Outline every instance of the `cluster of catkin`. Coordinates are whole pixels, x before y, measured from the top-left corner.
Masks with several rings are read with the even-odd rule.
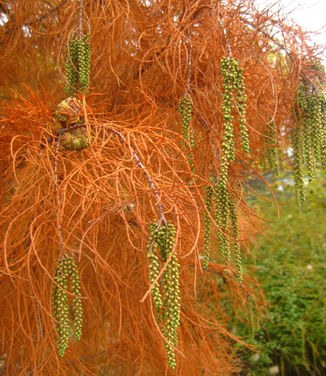
[[[231,248],[230,239],[232,239],[234,260],[237,273],[237,278],[241,284],[242,280],[242,264],[239,235],[237,210],[234,204],[234,201],[227,190],[220,191],[220,185],[212,183],[214,184],[206,186],[205,198],[204,227],[204,243],[203,266],[204,270],[208,267],[210,256],[210,245],[211,223],[210,214],[212,210],[212,201],[214,201],[214,216],[217,226],[217,236],[220,255],[225,257],[228,262],[230,262],[232,253]]]
[[[63,357],[65,352],[68,347],[70,335],[73,331],[77,340],[81,340],[82,330],[82,319],[83,313],[81,300],[80,281],[78,270],[74,258],[64,255],[58,263],[54,280],[55,280],[52,297],[52,304],[53,316],[56,321],[57,330],[59,337],[57,346],[59,356]],[[68,279],[70,280],[72,300],[72,307],[70,309],[68,287]],[[70,311],[72,309],[74,325],[72,327],[70,323]]]
[[[149,271],[150,283],[153,285],[152,290],[152,296],[156,312],[157,321],[161,325],[162,331],[166,341],[165,346],[169,365],[172,369],[176,369],[176,360],[174,348],[178,346],[178,335],[177,330],[180,323],[180,302],[179,279],[179,266],[176,253],[174,249],[176,229],[172,223],[159,225],[155,220],[149,227],[150,235],[147,247],[147,254],[149,261]],[[158,278],[160,271],[160,263],[163,265],[167,263],[166,268],[159,279]]]
[[[229,164],[235,160],[234,123],[234,111],[237,115],[240,130],[242,149],[249,154],[249,139],[245,116],[246,114],[246,98],[244,81],[242,69],[236,59],[231,57],[224,57],[221,61],[221,72],[223,80],[223,102],[222,106],[224,125],[224,130],[222,144],[222,152],[220,164],[220,175],[213,179],[213,186],[207,186],[205,196],[204,229],[204,244],[203,267],[207,269],[210,253],[210,213],[212,209],[212,198],[214,198],[214,209],[215,219],[217,226],[217,236],[220,254],[224,256],[228,262],[231,260],[231,254],[230,237],[233,237],[233,251],[237,272],[237,276],[240,282],[242,281],[242,270],[240,246],[237,214],[236,209],[228,191],[227,187]]]
[[[307,175],[309,182],[314,181],[316,164],[320,164],[326,168],[326,97],[323,91],[319,91],[307,84],[302,83],[299,87],[298,93],[295,99],[294,108],[295,106],[295,115],[298,123],[292,134],[293,159],[294,175],[296,190],[296,194],[299,205],[303,205],[306,201],[305,176]]]
[[[88,93],[90,84],[90,54],[89,35],[85,35],[84,37],[80,38],[76,38],[69,41],[69,48],[67,56],[66,65],[66,83],[65,90],[70,96],[74,96],[78,92],[83,92]]]

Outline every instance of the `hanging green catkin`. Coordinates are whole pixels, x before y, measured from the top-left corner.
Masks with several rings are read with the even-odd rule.
[[[82,319],[83,313],[81,301],[80,284],[78,269],[73,258],[66,255],[59,261],[55,277],[56,286],[55,284],[52,297],[53,315],[57,322],[57,329],[59,337],[57,346],[59,356],[63,357],[68,346],[70,330],[69,309],[69,304],[67,292],[68,284],[68,277],[70,278],[73,297],[73,313],[75,336],[77,340],[80,340],[82,333]]]
[[[276,128],[276,124],[273,120],[269,125],[266,132],[267,157],[267,160],[270,168],[274,173],[276,176],[279,175],[279,155],[278,140],[278,136]]]
[[[69,308],[67,295],[66,291],[68,286],[67,280],[68,276],[68,271],[67,266],[65,262],[65,257],[59,261],[55,277],[54,279],[56,283],[53,290],[52,300],[53,308],[53,316],[57,322],[56,326],[59,337],[57,345],[59,357],[63,357],[65,352],[68,347],[70,327],[69,322]]]
[[[166,339],[165,346],[169,365],[172,369],[176,369],[176,360],[173,346],[176,347],[178,343],[177,329],[180,323],[180,302],[179,279],[179,266],[176,254],[173,250],[176,232],[173,224],[169,223],[168,226],[163,226],[158,230],[156,235],[157,243],[163,262],[167,262],[172,252],[173,253],[165,271],[162,276],[162,280],[164,299],[163,311],[161,317],[163,324],[162,332]]]
[[[247,98],[245,92],[245,87],[243,75],[243,71],[239,64],[239,62],[235,59],[233,59],[233,64],[235,68],[236,76],[235,87],[236,85],[236,96],[237,108],[239,116],[239,124],[240,128],[241,140],[243,150],[247,153],[250,151],[248,129],[246,123],[246,100]]]
[[[188,124],[189,134],[189,140],[190,148],[193,149],[195,145],[193,131],[193,129],[191,125],[192,117],[192,107],[190,99],[186,96],[184,99],[184,103],[186,111],[186,115]],[[190,123],[190,127],[189,125]]]
[[[231,57],[224,57],[221,61],[221,70],[223,81],[223,103],[222,107],[224,122],[224,131],[222,147],[222,152],[226,157],[221,160],[221,175],[220,179],[223,181],[227,173],[229,162],[235,160],[234,136],[233,127],[233,117],[232,113],[234,107],[233,103],[235,99],[238,113],[238,118],[240,129],[242,147],[245,152],[249,153],[249,139],[245,116],[246,114],[246,98],[244,81],[242,68],[240,66],[238,61]]]
[[[305,84],[301,83],[299,87],[297,96],[295,98],[294,105],[295,113],[295,117],[297,121],[297,127],[292,131],[291,136],[293,151],[293,163],[296,194],[298,205],[304,205],[306,201],[306,195],[304,177],[304,168],[306,162],[308,169],[308,173],[311,179],[313,178],[314,170],[314,155],[312,147],[311,134],[312,127],[310,113],[311,115],[311,107],[309,111],[309,98],[308,89]]]
[[[316,166],[319,162],[324,167],[326,167],[326,101],[324,91],[318,91],[319,84],[314,86],[314,83],[303,79],[299,86],[298,93],[294,100],[295,118],[297,122],[297,130],[293,131],[292,138],[294,153],[294,174],[296,186],[296,190],[298,202],[302,205],[306,200],[306,196],[304,186],[304,173],[303,168],[305,163],[307,170],[309,183],[314,179]]]
[[[79,39],[78,42],[78,69],[79,87],[81,91],[85,86],[86,78],[86,65],[84,49],[84,43],[82,39]]]
[[[155,252],[157,245],[156,241],[157,231],[157,223],[153,222],[150,226],[150,235],[147,246],[147,256],[149,260],[149,277],[151,285],[155,280],[159,274],[159,261],[158,257]],[[151,291],[154,304],[156,310],[156,314],[159,315],[162,305],[162,298],[159,286],[159,281],[156,281]]]
[[[308,172],[308,176],[309,182],[312,182],[314,180],[315,176],[315,164],[314,151],[311,138],[305,138],[305,144],[304,142],[305,149],[306,161]]]
[[[80,40],[78,54],[80,60],[81,68],[80,89],[80,90],[85,92],[86,94],[89,92],[90,80],[89,76],[90,70],[90,52],[89,39],[89,35],[86,35]]]
[[[188,132],[188,128],[189,122],[188,124],[186,113],[186,108],[185,110],[183,99],[180,99],[178,103],[178,110],[181,116],[182,120],[182,127],[181,134],[184,139],[186,139],[186,136]]]
[[[188,125],[188,130],[187,141],[189,142],[190,150],[188,154],[188,163],[192,171],[193,172],[194,172],[193,155],[192,150],[194,149],[195,145],[194,135],[193,131],[192,122],[192,107],[190,99],[187,97],[185,97],[184,100],[186,110]]]
[[[315,159],[320,162],[321,161],[322,139],[322,117],[321,104],[322,98],[320,94],[316,93],[314,96],[313,120],[312,140],[314,152]]]
[[[223,235],[223,241],[224,255],[227,261],[230,261],[231,257],[231,254],[229,238],[228,234],[229,226],[230,204],[229,194],[225,186],[219,186],[218,193],[219,208],[220,212],[221,223],[221,227]]]
[[[168,296],[166,300],[168,313],[168,319],[165,324],[165,330],[167,334],[167,339],[172,345],[176,347],[178,343],[177,330],[180,323],[180,302],[179,279],[179,267],[175,251],[174,250],[170,261],[167,266],[166,273],[166,278],[168,286]],[[168,223],[168,230],[166,234],[166,260],[168,259],[173,249],[175,241],[175,235],[176,231],[172,223]],[[169,366],[174,370],[176,366],[175,355],[173,348],[167,343],[165,344],[167,350]]]
[[[182,136],[185,141],[183,141],[186,146],[191,148],[188,154],[188,163],[193,173],[194,171],[193,159],[192,150],[194,149],[195,145],[193,130],[191,123],[192,119],[192,107],[190,99],[186,95],[184,98],[179,100],[178,106],[178,110],[181,115],[182,119],[182,133],[181,131]]]
[[[74,78],[74,67],[72,63],[71,58],[68,53],[66,64],[65,66],[66,74],[66,78],[67,82],[65,86],[65,90],[69,95],[73,95],[74,91],[74,89],[72,89],[76,86],[76,82],[77,82]]]
[[[314,100],[311,96],[307,98],[307,113],[305,114],[304,123],[303,143],[304,159],[305,159],[308,171],[308,176],[310,183],[314,179],[315,173],[315,158],[314,154],[313,135],[313,126],[315,106]]]
[[[69,269],[69,274],[71,283],[71,287],[73,296],[73,308],[74,330],[75,336],[77,340],[80,340],[82,335],[82,325],[83,312],[81,300],[80,281],[78,270],[75,261],[73,257],[66,257]]]
[[[76,93],[77,89],[78,75],[78,41],[79,40],[76,39],[69,41],[69,47],[67,55],[66,66],[66,79],[67,81],[65,87],[65,91],[71,96],[72,96]]]
[[[326,96],[324,93],[320,93],[321,117],[321,160],[322,166],[325,170],[326,166]]]
[[[90,54],[89,35],[85,35],[85,36],[81,38],[77,38],[69,41],[69,48],[67,56],[66,67],[66,78],[67,82],[65,86],[65,90],[72,96],[76,95],[79,90],[87,94],[89,92],[90,80]]]
[[[230,217],[234,242],[233,249],[234,253],[234,257],[236,268],[237,274],[237,278],[240,283],[242,283],[243,278],[242,265],[242,261],[240,245],[239,236],[238,222],[238,218],[236,210],[233,202],[230,198],[229,203],[230,213]]]
[[[235,88],[235,82],[236,72],[232,64],[232,60],[229,58],[223,58],[221,62],[221,71],[223,79],[223,102],[222,107],[224,123],[224,131],[222,145],[222,153],[221,164],[220,181],[222,185],[226,184],[229,162],[235,159],[233,133],[233,117],[232,113],[233,109],[233,92]]]
[[[303,147],[303,131],[302,126],[299,126],[293,130],[292,135],[293,158],[294,162],[294,176],[296,192],[297,201],[299,205],[304,205],[306,201],[306,195],[304,183],[304,157],[303,152],[304,154]]]
[[[209,214],[211,212],[212,206],[212,200],[213,190],[211,186],[210,185],[206,187],[205,197],[204,204],[205,202],[204,221],[204,248],[203,263],[203,267],[205,270],[208,266],[209,259],[210,253],[210,226],[211,222]]]
[[[219,246],[220,255],[224,255],[228,262],[231,258],[229,238],[227,234],[229,226],[229,194],[225,186],[219,183],[214,186],[214,208],[215,218],[217,225],[217,235]]]

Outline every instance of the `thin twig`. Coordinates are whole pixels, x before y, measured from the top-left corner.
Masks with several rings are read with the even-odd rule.
[[[86,127],[86,125],[84,124],[78,124],[76,125],[71,127],[65,128],[61,128],[57,131],[57,135],[60,136],[62,136],[65,132],[69,132],[74,130]],[[49,142],[52,142],[54,138],[54,137],[51,136],[47,138],[48,143]]]
[[[62,128],[57,131],[58,135],[62,135],[63,133],[72,131],[76,129],[83,128],[81,127],[86,127],[86,125],[84,124],[77,124],[77,125],[70,127],[66,128]]]
[[[192,48],[193,50],[192,40],[191,36],[190,29],[188,29],[188,36],[187,41],[189,42],[190,46],[189,54],[188,59],[188,76],[187,81],[186,92],[185,97],[186,95],[186,94],[190,94],[190,85],[192,70]]]
[[[42,16],[41,17],[30,22],[25,24],[25,26],[33,26],[33,25],[42,21],[50,16],[54,13],[56,12],[67,3],[68,0],[62,0],[57,6],[53,8],[48,12],[46,13]]]
[[[61,139],[61,135],[59,135],[56,146],[55,154],[54,169],[54,180],[55,188],[57,199],[57,217],[58,235],[60,248],[63,253],[64,250],[64,246],[62,233],[61,222],[61,199],[58,187],[57,165],[58,163],[58,153],[60,145]]]
[[[79,10],[78,25],[79,37],[82,38],[82,26],[83,18],[82,20],[83,14],[82,9],[83,11],[83,5],[82,0],[79,0]]]
[[[155,184],[146,168],[138,156],[134,148],[129,144],[130,150],[131,148],[133,158],[139,167],[142,169],[151,189],[157,201],[157,206],[160,216],[160,222],[162,222],[167,226],[168,224],[164,214],[162,206],[160,202],[160,196],[157,189]],[[105,126],[109,129],[114,133],[118,135],[123,142],[126,143],[127,141],[124,135],[118,131],[110,127]]]

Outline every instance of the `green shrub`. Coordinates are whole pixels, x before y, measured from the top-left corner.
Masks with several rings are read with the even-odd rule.
[[[258,241],[245,263],[250,274],[256,276],[266,297],[268,312],[258,319],[253,316],[251,326],[245,326],[239,323],[235,325],[236,333],[243,336],[246,341],[256,346],[257,352],[253,353],[242,346],[237,347],[238,353],[243,362],[243,375],[259,376],[272,374],[293,375],[326,375],[326,198],[323,190],[317,191],[312,187],[313,195],[310,196],[310,203],[309,207],[299,209],[296,205],[294,197],[290,198],[288,191],[280,196],[280,218],[275,220],[275,208],[273,212],[269,205],[264,204],[262,215],[275,221],[269,225],[265,238]],[[287,198],[282,202],[282,196]]]

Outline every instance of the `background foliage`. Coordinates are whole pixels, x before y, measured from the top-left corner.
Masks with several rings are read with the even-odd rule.
[[[235,325],[236,333],[242,334],[249,343],[255,345],[257,350],[255,354],[240,346],[239,351],[245,366],[242,374],[249,375],[267,375],[278,369],[281,375],[325,375],[326,339],[326,266],[325,262],[326,242],[326,224],[325,220],[326,208],[325,190],[326,186],[325,176],[321,175],[310,187],[309,194],[309,205],[302,208],[297,206],[293,187],[290,176],[277,179],[272,186],[277,193],[280,212],[280,218],[276,214],[276,208],[256,200],[258,211],[262,216],[270,221],[266,226],[266,233],[254,244],[246,261],[248,272],[256,276],[265,295],[267,303],[267,312],[259,318],[253,314],[249,326]]]

